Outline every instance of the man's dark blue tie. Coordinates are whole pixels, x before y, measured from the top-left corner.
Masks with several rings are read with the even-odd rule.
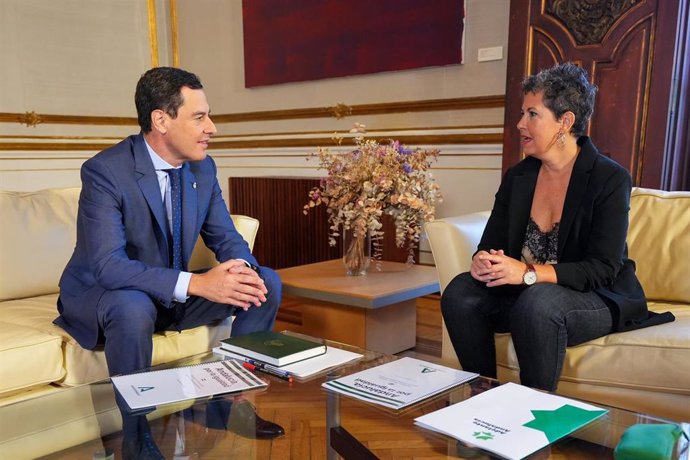
[[[170,198],[171,210],[171,224],[172,242],[170,254],[171,256],[171,268],[179,270],[183,270],[182,257],[182,208],[181,185],[181,169],[166,169],[169,177],[171,194]]]
[[[179,270],[183,270],[182,257],[182,210],[181,183],[181,168],[169,169],[165,170],[168,174],[170,182],[171,227],[172,241],[170,252],[171,268]],[[179,325],[184,317],[184,309],[185,303],[173,302],[173,323]]]

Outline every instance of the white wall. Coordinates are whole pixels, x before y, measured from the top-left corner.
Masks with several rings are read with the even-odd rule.
[[[477,48],[492,46],[507,46],[509,0],[467,0],[466,5],[465,64],[321,80],[275,85],[248,89],[244,87],[242,13],[240,0],[223,1],[213,0],[179,0],[177,3],[180,15],[185,21],[179,25],[181,66],[193,69],[204,79],[210,99],[216,101],[215,110],[221,113],[287,108],[331,106],[338,102],[353,104],[503,94],[505,90],[505,60],[477,63]]]
[[[236,121],[219,123],[218,141],[239,141],[238,147],[211,150],[219,165],[219,180],[227,195],[227,178],[235,176],[320,176],[315,162],[306,162],[306,157],[315,147],[286,147],[299,138],[317,138],[326,143],[334,131],[346,132],[355,121],[365,123],[372,137],[412,136],[421,142],[410,146],[441,148],[441,156],[433,171],[445,197],[436,214],[440,217],[489,208],[500,179],[501,145],[463,142],[432,144],[423,142],[433,135],[502,134],[503,107],[425,111],[390,110],[386,113],[366,116],[297,118],[289,115],[294,109],[331,107],[341,102],[350,106],[503,95],[505,87],[509,0],[466,0],[465,64],[295,83],[248,89],[244,87],[241,0],[176,0],[177,29],[171,28],[169,0],[102,0],[85,2],[76,0],[1,0],[0,5],[0,129],[0,189],[23,190],[79,185],[79,165],[105,146],[139,130],[131,119],[135,116],[133,94],[136,81],[152,64],[171,65],[177,50],[180,66],[201,76],[214,116],[235,115]],[[503,46],[504,60],[477,63],[478,48]],[[242,114],[286,109],[288,117],[275,121]],[[18,122],[18,116],[35,111],[44,121],[33,127]],[[171,47],[174,34],[179,38],[179,50]],[[273,140],[271,147],[254,147],[268,140]],[[156,13],[155,22],[149,13],[153,7]]]

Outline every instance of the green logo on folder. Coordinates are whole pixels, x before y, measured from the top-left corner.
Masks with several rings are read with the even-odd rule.
[[[488,432],[473,432],[473,437],[478,440],[492,440],[494,439],[494,435],[492,433]]]

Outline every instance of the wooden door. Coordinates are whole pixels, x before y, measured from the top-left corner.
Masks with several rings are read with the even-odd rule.
[[[676,29],[676,17],[679,5],[678,0],[512,0],[509,39],[503,166],[504,171],[522,158],[518,132],[515,126],[519,118],[522,99],[520,83],[525,76],[560,62],[571,61],[586,69],[591,79],[599,88],[594,113],[587,133],[602,152],[629,169],[635,186],[659,188],[661,184]]]

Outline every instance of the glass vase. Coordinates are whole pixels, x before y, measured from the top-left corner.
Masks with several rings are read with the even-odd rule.
[[[354,230],[343,230],[343,262],[348,276],[359,276],[366,275],[368,269],[371,261],[371,239],[368,232],[364,235],[355,235]]]

